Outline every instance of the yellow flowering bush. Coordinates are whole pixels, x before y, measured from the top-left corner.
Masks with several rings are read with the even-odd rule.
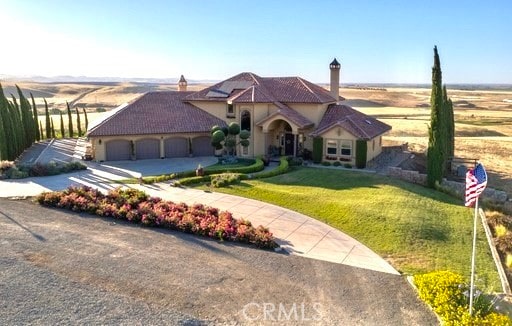
[[[507,316],[492,312],[492,303],[482,295],[480,291],[475,291],[476,293],[474,300],[474,311],[473,316],[469,316],[469,287],[461,275],[448,271],[438,271],[414,276],[414,282],[418,290],[420,298],[432,307],[433,310],[441,317],[444,325],[452,325],[456,326],[471,325],[512,325],[512,320]]]

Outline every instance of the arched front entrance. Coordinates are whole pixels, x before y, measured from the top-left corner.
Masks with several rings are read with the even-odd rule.
[[[269,154],[273,156],[285,155],[290,156],[295,156],[297,152],[297,138],[293,131],[292,126],[286,121],[281,119],[277,119],[270,123],[268,132],[270,136]]]

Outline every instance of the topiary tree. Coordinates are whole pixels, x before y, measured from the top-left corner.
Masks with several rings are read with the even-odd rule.
[[[212,127],[211,131],[212,139],[211,144],[216,150],[225,149],[228,155],[234,156],[236,154],[235,149],[238,144],[244,147],[248,147],[250,143],[248,139],[250,136],[250,132],[246,130],[240,130],[240,126],[235,122],[231,122],[227,127],[220,127],[216,125]],[[241,140],[237,140],[237,135],[238,137]]]

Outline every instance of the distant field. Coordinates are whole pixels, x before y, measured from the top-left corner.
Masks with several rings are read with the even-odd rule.
[[[512,151],[512,104],[507,101],[512,98],[512,91],[472,91],[448,90],[449,96],[454,103],[454,112],[456,124],[456,144],[455,153],[457,157],[474,158],[484,163],[489,174],[489,186],[512,193],[512,161],[509,156]],[[376,91],[345,89],[341,89],[339,94],[347,98],[346,104],[352,103],[355,108],[365,113],[376,117],[393,127],[384,140],[409,143],[409,148],[413,151],[422,152],[426,150],[428,142],[428,125],[430,121],[429,89],[390,89],[386,91]],[[366,103],[364,98],[366,92],[371,103]]]

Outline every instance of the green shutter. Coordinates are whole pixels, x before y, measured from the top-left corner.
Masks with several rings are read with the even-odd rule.
[[[323,154],[323,138],[321,137],[315,137],[313,140],[313,151],[312,156],[314,164],[315,163],[321,163]]]
[[[364,168],[366,167],[367,157],[367,141],[363,140],[357,140],[356,143],[356,167],[360,169]]]

